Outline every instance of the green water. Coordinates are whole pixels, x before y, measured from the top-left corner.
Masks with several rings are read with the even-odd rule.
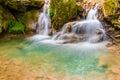
[[[71,47],[68,45],[57,45],[45,43],[36,43],[28,42],[22,38],[13,38],[10,40],[1,40],[0,43],[0,52],[5,55],[11,59],[15,59],[22,60],[26,63],[28,63],[33,66],[36,67],[41,67],[43,71],[45,70],[46,72],[50,70],[50,68],[55,68],[53,69],[57,72],[63,72],[64,74],[77,75],[75,74],[79,75],[84,76],[92,72],[104,73],[105,72],[105,68],[101,67],[98,66],[98,55],[100,55],[104,54],[103,51],[104,50],[98,49],[86,50],[80,49],[76,47]]]

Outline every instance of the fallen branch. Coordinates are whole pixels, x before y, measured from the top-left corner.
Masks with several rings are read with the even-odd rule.
[[[113,36],[106,32],[106,34],[111,40],[112,38],[112,43],[116,45],[118,45],[118,42],[117,41]]]

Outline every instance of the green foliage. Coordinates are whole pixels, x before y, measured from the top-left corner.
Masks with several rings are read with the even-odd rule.
[[[54,13],[52,8],[50,8],[49,13],[50,11],[50,16],[53,17]]]
[[[20,22],[15,21],[11,20],[9,22],[9,32],[14,33],[23,33],[25,29],[25,26]]]

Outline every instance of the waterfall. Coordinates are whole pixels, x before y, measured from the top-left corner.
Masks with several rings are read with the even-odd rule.
[[[87,16],[87,20],[96,20],[97,19],[97,15],[96,15],[98,11],[99,4],[97,4],[91,8]]]
[[[36,31],[38,34],[47,35],[49,34],[49,30],[51,23],[51,21],[49,13],[50,4],[50,0],[45,0],[43,11],[43,12],[39,14],[38,23]]]
[[[99,4],[96,4],[96,5],[92,7],[88,13],[86,20],[77,22],[71,25],[71,27],[68,26],[70,25],[65,24],[60,32],[58,32],[55,36],[54,34],[54,39],[57,40],[64,40],[63,44],[64,43],[79,42],[87,41],[88,42],[100,42],[105,40],[106,38],[105,31],[101,23],[97,18],[97,15]],[[69,30],[70,29],[72,30]]]

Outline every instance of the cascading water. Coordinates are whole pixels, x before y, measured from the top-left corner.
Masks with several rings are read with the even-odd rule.
[[[84,41],[91,42],[97,42],[104,41],[106,37],[104,28],[103,27],[99,20],[97,19],[97,15],[99,4],[97,4],[92,8],[91,8],[87,16],[87,19],[83,21],[76,22],[70,27],[68,25],[63,26],[62,31],[58,33],[57,32],[57,37],[56,34],[54,39],[59,40],[64,40],[65,43],[78,42]],[[69,29],[67,28],[69,27]],[[69,30],[70,28],[71,30]]]
[[[36,31],[38,33],[44,35],[48,35],[49,34],[49,30],[51,23],[51,21],[49,13],[50,4],[50,0],[45,0],[43,11],[44,12],[40,13],[38,20],[38,25]]]
[[[65,24],[60,32],[58,32],[54,35],[53,35],[52,39],[53,40],[49,39],[50,40],[53,42],[62,43],[73,43],[84,42],[88,42],[92,43],[101,42],[105,40],[106,38],[105,30],[104,29],[102,25],[98,19],[97,20],[97,15],[99,4],[96,4],[96,5],[92,7],[88,13],[86,20],[82,21],[78,21],[72,22]],[[50,4],[50,0],[45,0],[44,8],[43,12],[39,15],[38,23],[38,27],[36,31],[36,32],[40,34],[34,36],[34,37],[31,38],[33,39],[37,40],[36,39],[41,41],[42,40],[48,40],[49,37],[50,38],[49,33],[51,20],[50,19],[49,10]]]

